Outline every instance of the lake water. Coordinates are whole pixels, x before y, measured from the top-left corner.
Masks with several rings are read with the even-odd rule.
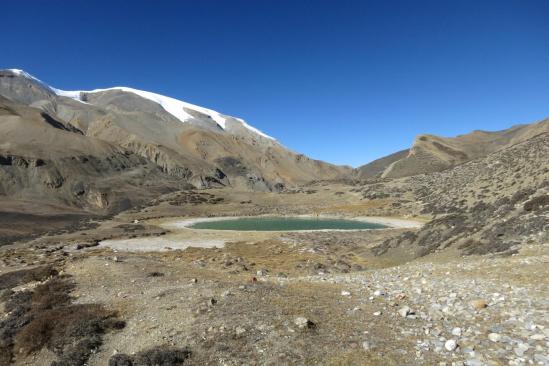
[[[318,218],[286,217],[245,217],[247,218],[224,219],[222,220],[198,222],[188,227],[195,229],[224,230],[249,231],[292,231],[315,230],[352,230],[375,229],[387,228],[385,225],[355,220],[340,219]]]

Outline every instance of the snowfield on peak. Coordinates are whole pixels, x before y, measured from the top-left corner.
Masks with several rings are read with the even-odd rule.
[[[86,93],[91,94],[101,92],[116,90],[135,94],[158,104],[165,110],[181,121],[185,122],[194,118],[184,110],[185,108],[199,112],[209,116],[222,128],[226,130],[226,123],[228,116],[225,116],[216,111],[181,101],[177,99],[146,91],[127,87],[111,87],[113,88],[98,89],[87,91],[65,91],[51,88],[57,95],[71,98],[82,102],[81,97],[82,93]],[[242,123],[243,126],[255,133],[263,137],[273,140],[276,140],[257,129],[249,125],[243,120],[239,118],[234,118]]]
[[[151,92],[141,90],[128,87],[114,87],[102,89],[96,89],[88,91],[83,90],[67,91],[51,87],[45,83],[29,74],[23,70],[17,69],[8,69],[15,74],[25,77],[41,84],[59,96],[71,98],[82,103],[86,103],[81,99],[83,94],[90,94],[108,91],[119,91],[136,94],[141,97],[152,101],[160,105],[166,111],[184,123],[194,118],[184,110],[188,109],[202,113],[211,117],[222,129],[226,130],[226,123],[228,118],[232,118],[240,122],[246,128],[256,134],[271,140],[276,141],[274,138],[247,124],[243,119],[226,116],[216,111],[202,107],[173,98]]]

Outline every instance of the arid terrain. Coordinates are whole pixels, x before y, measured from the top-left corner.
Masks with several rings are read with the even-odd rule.
[[[0,365],[107,365],[111,366],[234,365],[549,365],[549,119],[496,132],[475,131],[452,139],[421,134],[409,148],[356,169],[324,163],[293,152],[241,120],[170,98],[134,89],[121,88],[68,92],[50,87],[20,70],[0,70]],[[268,216],[357,219],[388,225],[383,229],[338,231],[221,231],[192,229],[182,223],[204,218]]]
[[[0,327],[3,364],[30,365],[157,365],[248,365],[315,364],[338,365],[498,365],[547,364],[549,293],[547,286],[549,246],[547,239],[547,164],[537,176],[540,166],[524,165],[524,180],[536,181],[540,189],[512,198],[521,189],[521,179],[515,178],[516,187],[506,184],[509,190],[493,189],[478,201],[464,194],[470,190],[462,181],[445,180],[450,171],[436,175],[371,182],[320,182],[279,193],[239,191],[227,189],[185,190],[163,195],[143,207],[122,212],[109,219],[94,220],[66,232],[56,232],[2,247],[1,285],[4,314]],[[217,232],[169,228],[169,222],[198,217],[313,214],[342,217],[390,217],[412,227],[350,232]],[[479,202],[488,205],[510,195],[510,208],[477,212]],[[102,242],[121,239],[139,240],[136,249],[113,249]],[[424,192],[434,185],[423,183],[428,179],[446,182],[443,198],[432,199],[438,191]],[[489,241],[465,245],[459,241],[488,237],[492,225],[500,227],[504,235],[497,234]],[[454,219],[472,223],[481,214],[486,216],[485,223],[451,226]],[[452,193],[465,198],[467,204],[453,206]],[[458,169],[475,169],[486,161],[475,161]],[[497,225],[497,219],[511,220],[511,225]],[[466,179],[478,193],[476,181]],[[537,145],[536,154],[547,156]]]

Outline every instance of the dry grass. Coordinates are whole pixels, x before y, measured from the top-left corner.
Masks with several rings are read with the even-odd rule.
[[[124,322],[117,320],[115,312],[109,311],[96,304],[71,304],[72,300],[70,293],[75,286],[68,277],[55,277],[45,283],[38,286],[32,291],[23,291],[12,294],[5,305],[8,315],[0,324],[0,365],[7,365],[11,363],[14,354],[26,356],[38,351],[45,347],[57,355],[59,359],[52,364],[57,366],[68,365],[80,365],[85,363],[93,350],[100,346],[102,342],[102,335],[110,330],[124,327]]]

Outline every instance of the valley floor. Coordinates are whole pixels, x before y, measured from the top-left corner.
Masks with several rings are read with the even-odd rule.
[[[343,217],[389,216],[427,222],[410,202],[402,210],[386,199],[363,200],[361,193],[350,185],[326,184],[287,194],[237,192],[226,190],[179,192],[164,196],[143,208],[124,212],[113,218],[69,232],[46,235],[18,244],[0,247],[0,298],[4,310],[0,323],[0,351],[13,348],[13,362],[18,365],[49,365],[63,354],[77,354],[73,344],[90,338],[66,324],[64,328],[38,328],[53,339],[61,332],[75,336],[73,343],[44,341],[42,349],[25,351],[24,341],[42,339],[37,335],[16,333],[26,310],[38,318],[48,312],[88,304],[99,304],[126,325],[101,328],[101,341],[89,357],[88,365],[130,365],[122,361],[145,356],[141,352],[153,349],[165,351],[161,356],[176,363],[177,357],[169,350],[179,350],[186,365],[549,365],[549,292],[547,284],[549,273],[549,244],[540,239],[523,245],[514,255],[462,256],[452,247],[417,258],[410,248],[396,248],[389,254],[376,255],[371,249],[400,234],[419,229],[407,228],[351,232],[231,233],[220,248],[192,247],[159,251],[131,251],[96,245],[103,240],[144,238],[152,242],[174,235],[162,223],[168,218],[182,217],[235,216],[265,214],[325,214]],[[13,272],[51,265],[58,270],[49,281],[69,281],[75,286],[69,291],[73,298],[58,305],[52,299],[45,311],[35,298],[49,276]],[[12,306],[16,298],[18,302],[30,301],[30,311],[23,307],[21,318],[15,316]],[[199,242],[208,238],[195,237],[192,230],[182,240]],[[18,295],[33,292],[29,301]],[[5,332],[10,325],[16,334]]]

